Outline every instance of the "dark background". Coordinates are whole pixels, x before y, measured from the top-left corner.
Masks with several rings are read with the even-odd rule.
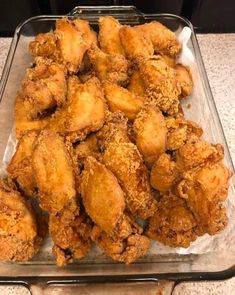
[[[149,0],[70,0],[0,0],[0,36],[12,36],[17,25],[27,19],[33,16],[43,14],[66,14],[72,10],[75,6],[84,5],[134,5],[141,11],[147,13],[171,13],[183,16],[189,19],[193,24],[197,32],[204,32],[202,33],[215,32],[219,33],[226,32],[235,32],[235,0],[157,0],[153,1]]]

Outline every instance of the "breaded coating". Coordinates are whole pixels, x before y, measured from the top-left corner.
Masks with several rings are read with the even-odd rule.
[[[178,150],[176,154],[176,160],[178,168],[183,171],[191,169],[200,166],[202,166],[209,162],[213,163],[222,159],[224,155],[223,148],[220,144],[218,144],[214,145],[202,140],[194,140],[196,141],[189,142],[187,143]]]
[[[132,93],[136,95],[141,96],[143,97],[145,94],[145,87],[139,71],[137,70],[135,70],[132,74],[130,78],[130,82],[128,86],[128,90]]]
[[[96,224],[104,231],[111,236],[116,230],[118,225],[122,220],[125,207],[125,203],[124,194],[116,178],[111,171],[110,171],[103,165],[93,158],[88,156],[85,161],[84,165],[84,169],[81,176],[80,185],[80,192],[83,199],[83,203],[87,213]]]
[[[163,193],[168,191],[172,188],[176,181],[179,173],[177,167],[176,163],[171,158],[169,154],[163,153],[154,164],[151,170],[151,175],[150,180],[152,187],[159,191]]]
[[[167,131],[166,125],[164,117],[159,109],[153,106],[145,106],[138,114],[134,122],[133,127],[136,137],[136,145],[142,155],[145,162],[147,166],[151,167],[161,154],[165,151],[166,147]]]
[[[100,129],[103,125],[105,118],[106,106],[103,94],[99,80],[96,77],[92,78],[85,83],[84,84],[80,84],[75,77],[71,77],[70,80],[68,90],[68,101],[62,108],[58,109],[52,117],[50,122],[46,128],[56,131],[70,139],[73,142],[84,138],[88,133],[96,131]]]
[[[142,231],[136,224],[132,223],[132,233],[124,239],[114,239],[108,235],[97,226],[92,229],[91,237],[94,242],[103,250],[105,254],[109,256],[113,259],[126,264],[129,264],[135,261],[139,258],[146,255],[148,250],[150,246],[150,241],[145,235],[141,235]]]
[[[169,116],[165,118],[167,129],[167,150],[176,150],[183,146],[185,143],[191,140],[196,139],[201,137],[203,132],[202,128],[196,123],[192,121],[188,120],[187,120],[181,115],[174,116],[176,117]]]
[[[84,141],[80,142],[79,143],[74,149],[74,153],[75,157],[78,161],[85,159],[89,156],[96,158],[99,156],[100,151],[96,134],[92,133],[94,134],[89,135]]]
[[[180,88],[176,82],[175,74],[175,70],[167,65],[164,60],[161,56],[153,56],[153,57],[143,60],[139,62],[139,68],[142,79],[146,88],[146,94],[150,103],[158,106],[160,110],[168,114],[176,114],[179,110],[179,102]]]
[[[56,105],[61,106],[65,102],[67,89],[66,77],[65,76],[66,72],[64,66],[63,66],[48,59],[44,59],[40,57],[36,59],[35,67],[28,69],[25,76],[20,93],[21,97],[25,100],[28,106],[28,115],[31,119],[35,119],[39,116],[44,114],[47,111],[54,108]]]
[[[197,238],[197,223],[192,213],[184,200],[171,194],[162,197],[158,205],[158,211],[154,216],[149,219],[149,223],[148,228],[146,234],[152,239],[159,241],[164,244],[173,247],[182,247],[186,248],[189,247],[191,242]]]
[[[175,68],[176,64],[176,60],[175,57],[171,57],[171,56],[165,54],[159,53],[159,54],[163,59],[165,63],[169,66],[173,68]]]
[[[48,124],[50,119],[49,117],[41,118],[33,120],[30,115],[31,111],[32,111],[31,104],[29,104],[27,100],[25,100],[20,94],[16,96],[15,107],[15,128],[16,138],[19,139],[26,133],[31,130],[42,130]]]
[[[148,57],[153,55],[154,51],[154,49],[152,43],[150,39],[146,34],[139,30],[135,27],[127,26],[122,26],[119,31],[119,33],[122,45],[124,49],[126,57],[131,60],[138,59],[144,57]]]
[[[85,212],[79,209],[79,204],[73,201],[66,206],[63,211],[55,215],[53,214],[50,215],[49,224],[49,230],[54,243],[52,251],[56,258],[56,262],[58,266],[62,266],[81,258],[87,255],[91,247],[91,242],[90,237],[93,224]]]
[[[148,172],[144,164],[141,156],[136,146],[132,143],[114,143],[110,142],[105,150],[103,158],[104,163],[108,169],[112,171],[118,179],[126,195],[126,204],[128,209],[134,216],[138,216],[143,219],[147,219],[149,217],[153,215],[156,209],[157,203],[152,193],[150,185]]]
[[[108,54],[116,54],[125,55],[124,49],[123,49],[120,38],[119,33],[120,28],[122,27],[118,20],[110,16],[104,16],[99,18],[99,42],[101,50]]]
[[[125,114],[128,119],[133,120],[144,104],[145,101],[143,97],[132,94],[131,92],[124,88],[113,83],[108,82],[104,82],[103,87],[106,99],[107,100],[110,111],[114,112],[117,111],[121,111]]]
[[[52,32],[48,32],[50,33],[42,33],[37,35],[34,40],[29,43],[29,53],[35,57],[39,56],[52,59],[55,60],[57,59],[58,51],[56,43],[56,37],[54,33]]]
[[[35,215],[30,206],[24,199],[19,192],[15,190],[12,184],[6,180],[2,179],[0,181],[0,261],[26,261],[30,259],[37,253],[41,239],[38,235],[38,227]]]
[[[137,29],[150,38],[154,48],[155,53],[162,53],[168,55],[172,57],[176,57],[179,53],[181,49],[181,45],[177,39],[174,33],[166,27],[160,23],[156,21],[151,21],[153,22],[142,24],[144,25],[139,25],[135,27]]]
[[[84,40],[88,45],[89,47],[93,44],[97,45],[98,43],[97,37],[97,33],[93,30],[89,24],[89,22],[83,19],[75,19],[74,18],[73,23],[77,29],[81,32],[82,32],[82,36]]]
[[[38,132],[34,131],[29,131],[20,139],[16,147],[16,151],[7,167],[7,171],[11,176],[15,180],[19,186],[22,192],[23,191],[26,196],[31,197],[35,195],[37,187],[37,185],[32,165],[32,157],[34,145],[38,135]]]
[[[225,207],[220,203],[227,198],[227,193],[229,185],[229,179],[232,174],[221,162],[211,164],[207,158],[207,164],[200,168],[200,166],[193,170],[187,172],[183,174],[183,180],[178,184],[177,189],[180,197],[184,198],[194,215],[201,229],[202,233],[208,233],[212,235],[216,234],[225,228],[228,222]]]
[[[186,98],[191,94],[193,87],[193,82],[189,67],[185,66],[181,64],[177,64],[175,67],[176,73],[176,79],[181,89],[181,93],[180,98],[182,99]]]
[[[92,46],[88,51],[88,56],[93,66],[94,66],[95,72],[97,76],[101,81],[105,81],[106,80],[110,82],[122,85],[125,85],[128,81],[128,62],[125,58],[124,56],[115,54],[113,53],[109,54],[105,53],[100,49],[96,46]]]
[[[32,160],[33,167],[40,195],[39,195],[41,207],[51,213],[55,214],[62,210],[66,205],[70,201],[76,197],[75,185],[75,181],[71,158],[68,148],[61,137],[52,131],[48,130],[44,130],[39,135],[35,145]]]

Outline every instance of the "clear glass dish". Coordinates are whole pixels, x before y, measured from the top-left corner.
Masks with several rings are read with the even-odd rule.
[[[71,283],[91,281],[135,281],[167,279],[173,280],[188,279],[208,279],[225,278],[233,275],[233,267],[235,263],[235,248],[228,250],[195,255],[187,255],[171,254],[165,255],[151,254],[130,266],[122,265],[96,255],[80,260],[75,263],[59,269],[54,264],[52,255],[46,249],[49,245],[45,245],[42,251],[30,262],[17,264],[5,263],[0,263],[0,280],[11,282],[34,283],[38,281],[48,283],[58,282],[65,283]],[[191,109],[183,106],[186,117],[199,123],[205,131],[204,137],[209,141],[223,144],[225,152],[225,163],[230,170],[234,171],[232,162],[208,81],[198,45],[191,23],[187,20],[179,16],[167,14],[142,14],[133,7],[120,7],[114,6],[108,7],[99,6],[95,7],[77,7],[67,16],[71,18],[78,17],[89,21],[96,30],[98,18],[102,15],[111,15],[117,18],[122,24],[137,24],[154,20],[159,20],[178,35],[186,25],[191,28],[192,34],[188,44],[196,61],[194,71],[196,78],[194,82],[194,92],[186,103],[191,103]],[[6,146],[14,124],[14,101],[22,79],[32,59],[28,52],[28,44],[38,33],[47,32],[53,29],[55,21],[64,16],[37,16],[26,21],[17,28],[11,45],[3,73],[0,85],[0,166],[3,159]]]

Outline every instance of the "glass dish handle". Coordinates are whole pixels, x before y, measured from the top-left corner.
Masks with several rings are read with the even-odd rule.
[[[116,16],[120,15],[123,16],[125,15],[130,17],[131,16],[138,18],[136,19],[143,18],[144,14],[138,10],[135,6],[117,6],[113,5],[115,6],[77,6],[70,12],[67,14],[70,16],[78,17],[84,15],[82,14],[91,15],[101,15],[99,16],[106,15]]]

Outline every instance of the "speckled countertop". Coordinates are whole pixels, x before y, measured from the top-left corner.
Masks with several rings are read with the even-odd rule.
[[[235,34],[201,34],[197,36],[203,59],[206,69],[212,91],[218,111],[232,157],[233,162],[235,165],[235,53]],[[231,295],[235,294],[235,277],[229,280],[214,282],[186,283],[181,283],[174,288],[172,295],[219,295]],[[10,38],[0,38],[0,77],[3,68],[10,44],[11,40]],[[22,295],[29,294],[25,288],[9,287],[0,287],[0,295],[18,294]],[[153,293],[156,294],[168,294],[163,291],[163,293]],[[172,285],[173,284],[169,283],[170,290]],[[99,293],[91,293],[95,295]]]

